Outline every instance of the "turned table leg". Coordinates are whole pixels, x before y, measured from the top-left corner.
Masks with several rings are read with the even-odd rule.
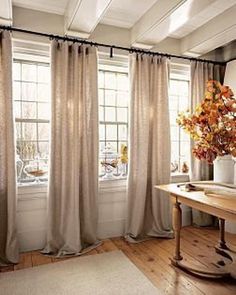
[[[180,235],[182,224],[182,211],[180,205],[180,204],[176,198],[176,201],[173,206],[173,227],[175,235],[175,254],[172,261],[172,264],[176,265],[177,262],[183,259],[180,252]]]
[[[228,249],[227,244],[226,246],[225,235],[225,220],[221,218],[219,218],[220,233],[219,248],[224,249]]]

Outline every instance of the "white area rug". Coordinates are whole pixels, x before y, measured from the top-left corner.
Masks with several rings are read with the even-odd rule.
[[[161,294],[135,265],[120,251],[115,251],[106,253],[76,258],[60,262],[7,273],[0,273],[0,294],[3,295],[87,295],[105,295],[109,294],[116,295],[148,295]]]

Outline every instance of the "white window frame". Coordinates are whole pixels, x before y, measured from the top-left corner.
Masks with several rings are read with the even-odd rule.
[[[38,44],[42,45],[43,50],[37,53],[37,50],[25,49],[25,42],[17,40],[17,44],[16,49],[14,53],[14,58],[19,59],[23,59],[40,61],[49,63],[49,44],[42,44],[37,42],[33,42],[34,46]],[[126,56],[118,55],[112,59],[110,58],[108,53],[103,53],[99,52],[99,69],[105,69],[107,65],[111,65],[118,71],[124,72],[124,68],[126,73],[128,72],[128,57]],[[22,198],[27,196],[25,195],[29,195],[29,197],[34,193],[36,193],[39,195],[35,198],[41,198],[43,194],[46,197],[48,182],[40,184],[25,183],[18,186],[18,195]],[[115,179],[108,181],[103,180],[99,179],[99,188],[100,192],[112,190],[115,192],[117,190],[124,190],[127,186],[127,179]],[[171,182],[176,182],[189,181],[189,176],[186,174],[176,173],[171,175]],[[186,74],[186,64],[183,69],[185,69],[183,72]],[[38,56],[42,56],[40,60],[38,60]],[[26,42],[26,44],[31,44],[31,42]],[[173,72],[173,63],[171,66]],[[17,46],[19,42],[20,46]]]
[[[104,140],[99,138],[99,146],[101,144],[100,143],[104,143],[106,147],[107,143],[111,143],[116,144],[116,149],[119,157],[120,149],[119,142],[124,142],[128,147],[128,122],[129,108],[128,104],[127,106],[120,107],[116,105],[117,106],[111,106],[111,107],[115,108],[116,113],[116,115],[119,108],[125,109],[127,112],[127,122],[117,121],[109,121],[103,120],[105,121],[99,121],[99,125],[104,127],[105,132],[105,136]],[[113,125],[117,126],[117,136],[116,140],[107,140],[106,135],[106,126],[108,125]],[[119,73],[123,74],[128,75],[128,71],[122,70],[122,69],[118,71],[111,67],[103,66],[102,65],[99,67],[99,71],[102,71],[104,74],[108,72],[115,73]],[[121,140],[120,141],[118,136],[119,130],[119,126],[126,126],[127,134],[127,139]],[[103,181],[116,180],[125,179],[128,177],[126,176],[122,177],[122,176],[117,177],[116,179],[115,175],[113,179],[104,179],[101,177],[99,177],[99,181]],[[103,105],[100,105],[99,103],[99,107],[102,106],[105,111],[105,108],[109,106],[105,104],[105,100]],[[105,88],[99,88],[99,90],[102,89],[103,91],[107,89]],[[99,153],[101,153],[101,151],[99,148]],[[116,92],[120,90],[115,90]]]
[[[188,109],[190,105],[190,66],[189,61],[182,62],[174,61],[175,62],[171,62],[170,73],[170,80],[188,81],[189,85],[189,105],[185,107],[187,111],[187,107]],[[187,181],[189,180],[189,171],[188,173],[184,173],[180,171],[181,167],[180,167],[181,147],[181,137],[180,133],[181,127],[179,127],[179,158],[178,163],[179,167],[177,172],[171,172],[172,182],[176,182],[176,179],[182,181],[184,180]],[[189,170],[190,168],[190,161],[189,164]],[[190,145],[189,148],[190,150]]]

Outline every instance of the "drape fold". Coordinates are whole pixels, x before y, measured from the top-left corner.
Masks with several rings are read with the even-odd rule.
[[[127,240],[133,242],[152,237],[172,237],[170,210],[170,204],[168,196],[154,188],[155,185],[162,184],[170,182],[170,134],[169,119],[168,96],[169,61],[166,57],[143,55],[134,53],[129,55],[130,69],[130,76],[131,94],[130,111],[129,134],[130,138],[129,149],[128,197],[128,205],[126,227],[126,236]]]
[[[191,97],[190,103],[191,113],[199,103],[203,100],[206,86],[206,82],[210,79],[219,80],[222,84],[224,79],[225,69],[225,65],[213,64],[213,63],[198,61],[191,61],[190,66],[190,99]],[[213,167],[205,162],[197,159],[192,155],[192,150],[194,143],[191,139],[190,149],[191,147],[191,158],[190,180],[193,181],[209,180],[213,179]],[[192,210],[193,223],[199,226],[209,226],[214,224],[214,219],[211,215],[201,212],[197,210]]]
[[[49,183],[48,227],[47,238],[47,244],[43,252],[53,254],[58,256],[69,255],[79,255],[100,243],[96,239],[97,219],[98,175],[98,98],[97,75],[97,49],[92,47],[53,40],[51,46],[52,109],[51,130],[50,172]]]
[[[0,34],[0,265],[5,265],[18,262],[19,258],[16,222],[16,176],[15,153],[14,124],[13,108],[12,85],[12,44],[10,31],[2,31]]]

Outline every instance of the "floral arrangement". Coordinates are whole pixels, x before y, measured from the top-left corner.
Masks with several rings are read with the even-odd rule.
[[[231,155],[236,158],[236,99],[232,96],[234,95],[231,89],[227,86],[223,86],[220,82],[213,80],[209,80],[206,85],[205,97],[192,114],[189,111],[180,113],[177,118],[177,122],[186,132],[190,134],[191,138],[196,142],[192,152],[195,157],[201,160],[205,160],[211,165],[217,156]]]

